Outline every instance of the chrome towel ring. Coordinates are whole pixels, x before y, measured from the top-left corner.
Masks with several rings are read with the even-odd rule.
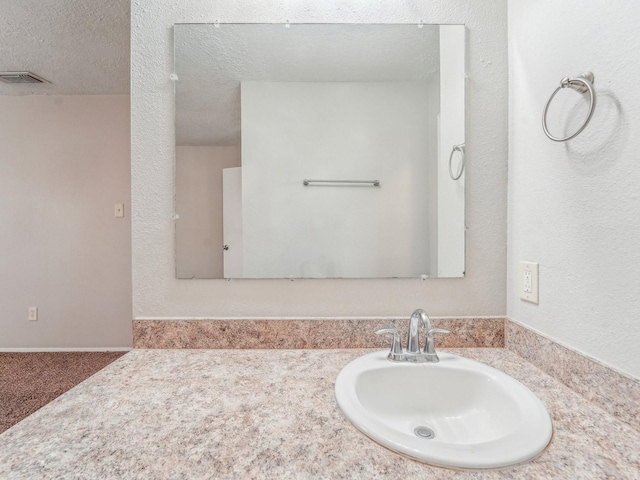
[[[596,103],[596,94],[593,86],[594,80],[594,76],[592,72],[586,72],[576,77],[566,77],[561,80],[560,85],[551,95],[545,106],[543,114],[542,123],[544,132],[549,139],[558,142],[563,142],[571,139],[575,137],[583,131],[589,123],[592,117]],[[564,138],[554,137],[549,131],[547,125],[547,116],[549,105],[557,93],[564,88],[571,88],[579,93],[583,94],[588,92],[590,97],[590,104],[588,114],[584,123],[576,132]]]
[[[450,176],[454,181],[459,179],[464,171],[465,165],[465,143],[453,146],[449,159],[449,172]],[[461,158],[459,166],[457,175],[454,175],[452,168],[452,160],[453,156],[456,151],[461,153]]]

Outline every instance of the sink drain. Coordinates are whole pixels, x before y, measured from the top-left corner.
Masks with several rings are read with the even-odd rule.
[[[420,438],[427,439],[432,439],[436,436],[433,430],[425,426],[419,426],[414,429],[414,434]]]

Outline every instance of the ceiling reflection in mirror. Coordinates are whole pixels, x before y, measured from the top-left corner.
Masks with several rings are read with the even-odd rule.
[[[463,277],[465,266],[465,28],[461,25],[298,24],[180,24],[174,25],[176,158],[176,277],[183,278],[394,278]]]

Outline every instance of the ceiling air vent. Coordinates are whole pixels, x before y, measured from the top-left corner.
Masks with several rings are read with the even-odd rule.
[[[49,83],[48,81],[30,72],[0,72],[0,81],[7,83],[14,84],[24,84],[45,83]]]

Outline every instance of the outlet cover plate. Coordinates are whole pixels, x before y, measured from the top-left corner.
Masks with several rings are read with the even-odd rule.
[[[519,294],[521,299],[535,304],[539,304],[539,264],[531,262],[521,261],[520,264],[518,280],[519,286]]]
[[[115,204],[114,207],[114,216],[117,218],[123,218],[124,216],[124,204]]]

